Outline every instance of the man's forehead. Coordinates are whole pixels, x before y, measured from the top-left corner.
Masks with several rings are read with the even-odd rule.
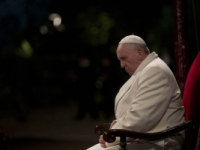
[[[126,44],[119,44],[117,49],[117,53],[127,53],[129,49],[128,50],[128,45]]]
[[[129,51],[125,45],[119,45],[117,51],[117,56],[118,58],[128,56],[129,52]]]

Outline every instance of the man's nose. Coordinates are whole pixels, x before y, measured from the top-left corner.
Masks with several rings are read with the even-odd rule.
[[[125,63],[121,62],[120,64],[122,69],[123,68],[125,67]]]

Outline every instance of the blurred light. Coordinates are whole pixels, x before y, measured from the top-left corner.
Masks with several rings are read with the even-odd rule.
[[[33,49],[30,44],[27,40],[23,40],[21,44],[21,47],[16,50],[16,54],[19,56],[26,58],[28,58],[32,56],[33,54]]]
[[[48,30],[47,26],[44,25],[40,27],[40,33],[44,35],[48,33]]]
[[[56,13],[51,13],[53,14],[50,14],[48,18],[50,19],[48,20],[54,21],[55,18],[61,18],[61,16],[60,15]]]
[[[103,67],[109,67],[111,63],[109,58],[105,57],[104,56],[101,60],[101,65],[102,63]]]
[[[21,45],[25,53],[30,57],[32,55],[33,51],[32,47],[31,46],[27,40],[23,40]]]
[[[88,68],[90,65],[90,60],[87,58],[81,58],[79,61],[79,65],[83,68]]]
[[[56,17],[53,22],[54,26],[57,27],[61,25],[61,18],[57,17]]]
[[[49,18],[49,20],[53,21],[53,25],[56,27],[60,26],[62,21],[62,19],[60,15],[56,13],[51,13],[53,14],[50,14],[48,18]]]
[[[61,24],[55,28],[60,32],[63,32],[65,30],[65,26],[62,24]]]

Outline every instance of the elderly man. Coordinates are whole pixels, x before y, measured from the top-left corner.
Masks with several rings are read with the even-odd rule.
[[[113,121],[110,128],[113,129],[124,129],[132,131],[143,132],[151,133],[160,131],[165,130],[172,127],[184,122],[184,109],[181,105],[181,92],[178,86],[175,78],[173,74],[166,64],[161,60],[155,52],[150,53],[148,49],[144,40],[139,37],[134,35],[129,35],[131,36],[127,36],[120,41],[117,50],[117,56],[120,62],[122,68],[125,68],[126,72],[131,76],[129,80],[122,86],[117,95],[115,101],[115,112],[116,120]],[[182,145],[184,140],[184,131],[177,134],[163,139],[154,141],[149,141],[138,139],[127,139],[128,143],[127,149],[150,150],[160,150],[167,149],[181,150]],[[106,143],[101,136],[99,140],[100,143],[88,149],[89,150],[119,150],[119,138],[113,143]]]

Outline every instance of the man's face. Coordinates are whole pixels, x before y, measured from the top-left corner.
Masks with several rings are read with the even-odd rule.
[[[133,51],[128,48],[128,44],[119,44],[118,48],[117,49],[117,56],[120,62],[121,68],[125,68],[125,70],[130,76],[133,75],[138,66],[139,66],[140,62],[138,58],[138,54],[137,51]]]

